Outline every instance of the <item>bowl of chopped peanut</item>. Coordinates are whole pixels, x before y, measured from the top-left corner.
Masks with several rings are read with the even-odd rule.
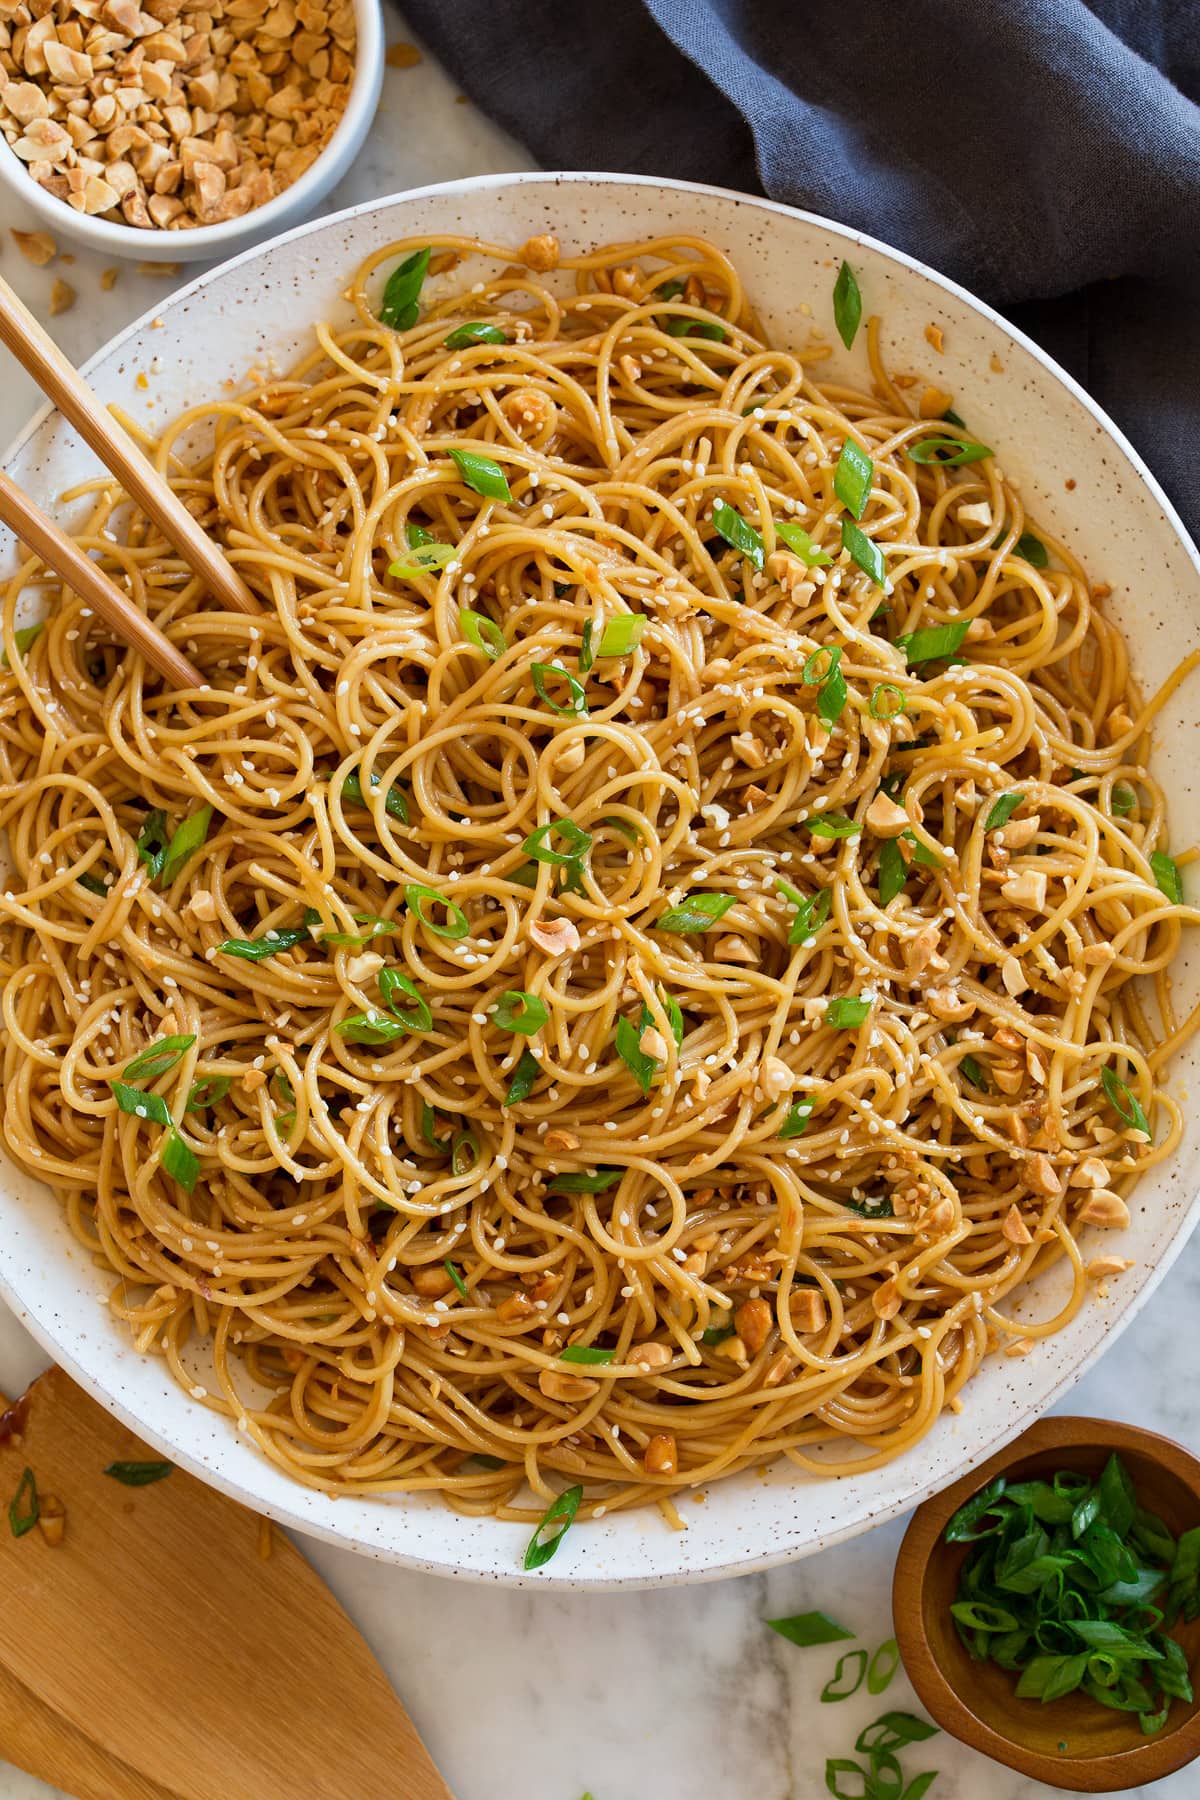
[[[137,259],[196,260],[222,256],[303,219],[346,171],[366,136],[379,97],[383,65],[379,0],[0,0],[0,180],[50,227],[90,247]]]

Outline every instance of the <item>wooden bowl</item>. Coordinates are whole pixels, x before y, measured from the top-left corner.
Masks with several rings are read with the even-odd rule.
[[[949,1734],[1029,1777],[1072,1792],[1115,1793],[1155,1781],[1185,1766],[1200,1753],[1200,1702],[1173,1701],[1163,1730],[1151,1738],[1142,1735],[1136,1715],[1113,1712],[1080,1694],[1047,1703],[1015,1697],[1015,1676],[992,1663],[974,1661],[960,1640],[950,1612],[968,1545],[946,1544],[944,1529],[959,1506],[1001,1473],[1015,1481],[1072,1469],[1095,1478],[1114,1450],[1125,1460],[1140,1504],[1161,1517],[1175,1536],[1200,1524],[1200,1462],[1180,1446],[1150,1431],[1098,1419],[1052,1417],[1040,1421],[976,1470],[920,1506],[910,1523],[899,1554],[893,1582],[894,1629],[906,1670],[928,1715]],[[1174,1630],[1192,1665],[1194,1681],[1200,1689],[1200,1624],[1199,1619]]]

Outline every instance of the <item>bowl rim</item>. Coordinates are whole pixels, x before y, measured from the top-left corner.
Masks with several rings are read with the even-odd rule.
[[[1200,1458],[1166,1435],[1128,1423],[1075,1415],[1041,1418],[996,1454],[923,1502],[912,1516],[896,1560],[892,1591],[893,1624],[905,1669],[923,1707],[940,1727],[978,1752],[1053,1787],[1079,1792],[1120,1792],[1174,1773],[1200,1756],[1200,1698],[1178,1726],[1159,1737],[1133,1741],[1126,1749],[1104,1754],[1055,1757],[1027,1747],[989,1725],[951,1685],[926,1633],[922,1600],[928,1567],[943,1550],[942,1532],[956,1510],[981,1487],[1029,1457],[1047,1451],[1097,1449],[1112,1453],[1133,1452],[1151,1458],[1188,1486],[1200,1505]]]
[[[83,377],[149,327],[166,306],[201,295],[211,281],[278,247],[401,203],[444,195],[480,194],[513,187],[585,188],[591,185],[705,196],[768,215],[800,220],[854,247],[864,247],[911,272],[1001,329],[1073,397],[1120,452],[1162,512],[1200,581],[1200,553],[1160,484],[1122,430],[1066,370],[993,307],[915,257],[853,227],[809,211],[709,183],[668,180],[641,174],[533,169],[492,173],[403,189],[302,222],[199,273],[150,306],[106,342],[80,367]],[[268,1497],[146,1422],[76,1355],[60,1347],[53,1329],[31,1313],[10,1279],[0,1252],[0,1295],[43,1348],[101,1403],[146,1440],[196,1476],[289,1529],[327,1544],[421,1572],[507,1586],[593,1592],[650,1589],[711,1581],[771,1569],[833,1547],[908,1512],[917,1503],[913,1496],[890,1499],[862,1517],[830,1528],[812,1543],[771,1548],[740,1556],[726,1552],[699,1567],[615,1575],[562,1570],[553,1562],[532,1577],[518,1566],[493,1563],[486,1568],[457,1559],[452,1549],[436,1559],[306,1515],[294,1504]],[[1149,1301],[1200,1221],[1199,1189],[1180,1215],[1173,1235],[1138,1290],[1086,1353],[1017,1417],[994,1430],[925,1488],[926,1499],[969,1476],[1022,1434],[1087,1373]],[[47,401],[0,454],[0,467],[7,467],[56,409]]]
[[[145,262],[196,261],[232,250],[251,234],[262,235],[299,205],[310,208],[322,197],[313,191],[326,177],[331,164],[356,155],[373,119],[381,88],[383,65],[383,32],[381,0],[352,0],[356,26],[355,64],[346,105],[333,134],[311,165],[295,181],[263,205],[237,218],[183,232],[144,229],[77,212],[34,182],[0,133],[0,181],[43,222],[91,249]],[[186,240],[186,255],[179,247]]]

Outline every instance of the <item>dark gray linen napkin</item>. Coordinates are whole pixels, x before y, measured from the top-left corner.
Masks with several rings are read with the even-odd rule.
[[[846,222],[910,252],[989,300],[1046,346],[1116,418],[1155,470],[1195,536],[1200,535],[1200,484],[1193,470],[1200,424],[1200,0],[818,0],[403,0],[404,16],[475,101],[548,167],[625,171],[699,180],[758,193]]]

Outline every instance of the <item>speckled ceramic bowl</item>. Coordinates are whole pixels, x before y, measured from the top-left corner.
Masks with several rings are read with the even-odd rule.
[[[1030,510],[1074,547],[1094,577],[1112,584],[1111,612],[1127,630],[1137,676],[1152,689],[1196,640],[1200,609],[1200,565],[1165,497],[1120,433],[1067,376],[981,303],[904,256],[826,221],[720,190],[625,177],[535,174],[488,177],[398,196],[303,227],[206,275],[157,308],[102,350],[85,371],[97,390],[150,426],[273,356],[286,363],[316,317],[339,315],[347,272],[382,241],[425,230],[464,232],[511,244],[550,229],[570,248],[676,231],[704,233],[734,256],[774,337],[803,343],[814,324],[832,339],[831,289],[843,256],[855,263],[868,308],[882,314],[891,363],[935,378],[1020,484]],[[992,1359],[970,1385],[961,1415],[947,1415],[911,1453],[875,1472],[839,1481],[802,1479],[784,1469],[711,1487],[703,1504],[682,1502],[689,1530],[669,1532],[654,1513],[620,1514],[572,1532],[533,1582],[598,1587],[714,1578],[798,1557],[856,1534],[912,1505],[994,1452],[1075,1381],[1151,1294],[1190,1233],[1198,1210],[1191,1143],[1138,1187],[1122,1249],[1137,1264],[1025,1360]],[[430,1499],[333,1500],[293,1484],[240,1440],[232,1426],[186,1398],[157,1359],[140,1357],[98,1301],[106,1282],[74,1244],[48,1191],[11,1170],[0,1174],[0,1288],[36,1337],[99,1399],[166,1454],[249,1505],[303,1532],[421,1569],[518,1583],[525,1529],[453,1515]],[[1194,690],[1171,701],[1158,736],[1158,771],[1170,797],[1173,841],[1181,845],[1200,837],[1200,715]],[[56,417],[41,416],[10,451],[5,466],[51,511],[59,493],[94,469],[90,455]],[[1171,1084],[1182,1097],[1200,1062],[1196,1045],[1177,1058]],[[1057,1308],[1054,1274],[1027,1303],[1045,1317]],[[863,346],[836,363],[865,382]],[[1184,993],[1199,986],[1194,952],[1179,971]],[[931,323],[944,331],[944,354],[937,356],[924,335]],[[136,386],[139,372],[152,370],[148,392]]]

